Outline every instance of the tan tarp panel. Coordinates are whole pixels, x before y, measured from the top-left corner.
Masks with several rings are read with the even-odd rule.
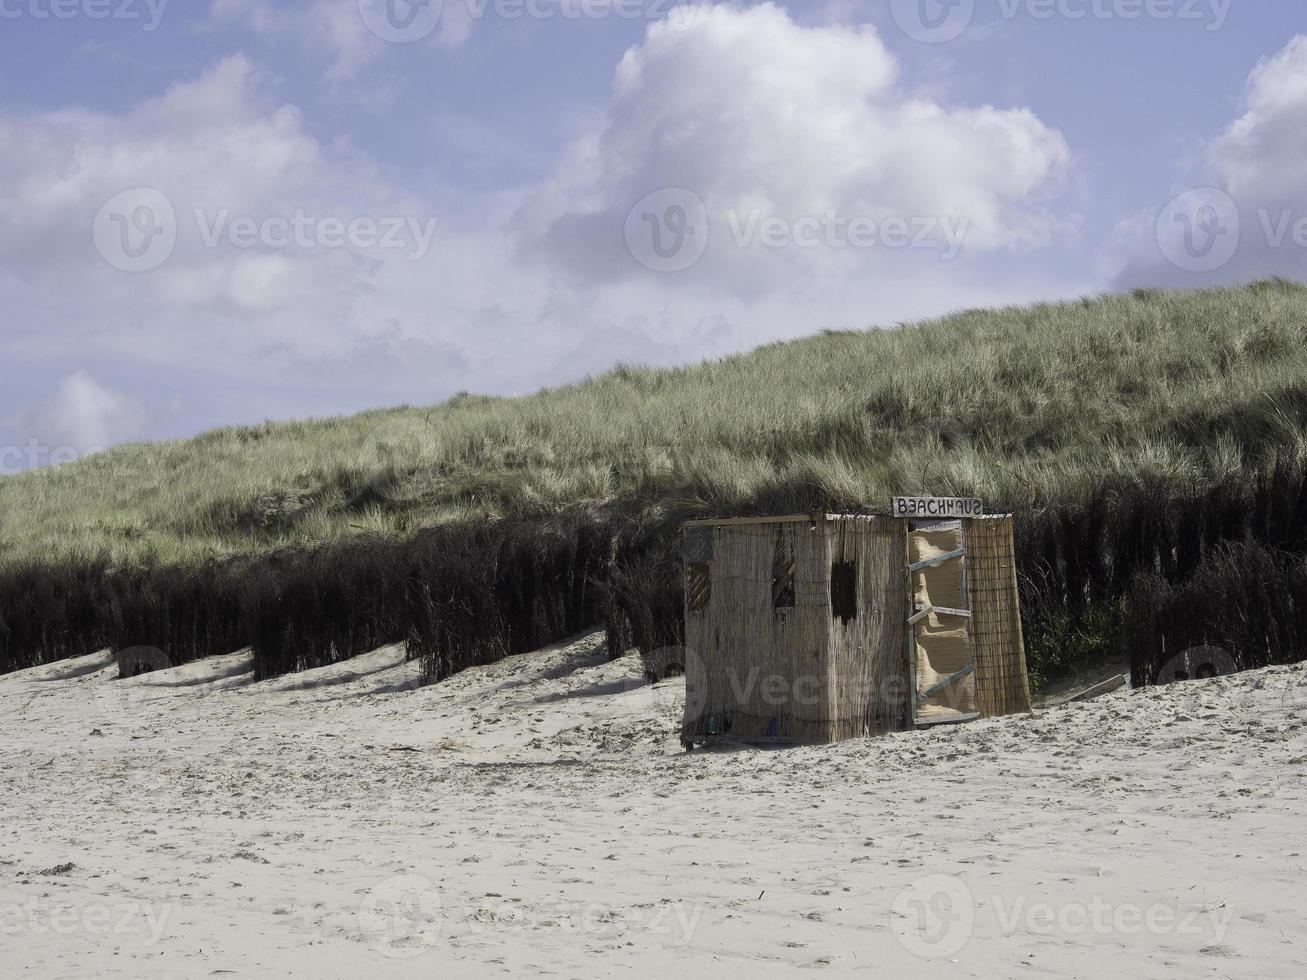
[[[932,613],[915,625],[916,681],[918,691],[927,691],[973,662],[967,619],[961,616]],[[914,603],[952,608],[967,608],[963,593],[964,557],[911,573]],[[918,720],[932,720],[957,715],[973,714],[977,711],[976,680],[974,671],[917,704]],[[909,535],[909,557],[912,565],[963,548],[963,533],[959,525],[949,528],[916,531]]]

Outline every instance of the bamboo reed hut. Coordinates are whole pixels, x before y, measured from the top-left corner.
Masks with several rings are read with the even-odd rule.
[[[952,519],[828,514],[824,515],[686,522],[682,534],[686,604],[686,706],[681,739],[686,748],[726,740],[775,743],[824,743],[918,727],[1030,711],[1030,698],[1021,626],[1011,516],[981,516]]]

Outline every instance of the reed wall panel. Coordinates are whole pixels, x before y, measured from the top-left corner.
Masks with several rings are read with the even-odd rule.
[[[966,534],[969,598],[972,611],[971,630],[976,659],[976,674],[979,711],[986,717],[1030,712],[1031,702],[1020,610],[1012,519],[1008,517],[988,517],[969,521]]]
[[[687,668],[687,709],[682,737],[716,734],[745,739],[771,738],[826,742],[834,737],[828,693],[829,593],[830,554],[820,520],[779,523],[732,524],[712,526],[711,599],[704,610],[686,612]],[[788,564],[792,552],[794,573],[794,607],[773,607],[778,536]]]
[[[906,648],[907,613],[906,580],[903,569],[906,523],[889,517],[839,517],[826,522],[831,562],[853,562],[857,569],[857,615],[847,622],[836,616],[830,617],[829,690],[833,736],[836,741],[906,729],[909,724],[909,678]]]

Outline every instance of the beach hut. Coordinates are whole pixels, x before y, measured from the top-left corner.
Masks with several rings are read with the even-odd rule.
[[[1031,710],[1021,625],[1011,516],[984,516],[979,501],[936,501],[932,498],[898,498],[891,515],[821,515],[693,521],[683,525],[681,548],[685,576],[686,704],[681,740],[687,748],[727,740],[789,744],[819,743]]]

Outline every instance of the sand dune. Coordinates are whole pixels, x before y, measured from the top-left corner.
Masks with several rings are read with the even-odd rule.
[[[1131,976],[1300,977],[1307,974],[1307,928],[1301,914],[1307,829],[1307,672],[1286,667],[1110,697],[1021,718],[811,749],[682,754],[676,736],[684,688],[676,681],[645,685],[634,657],[607,664],[597,635],[418,688],[417,668],[395,647],[315,672],[255,684],[246,652],[119,682],[105,654],[0,678],[4,749],[0,757],[0,965],[8,976],[484,976],[523,971],[552,976],[781,975]]]

